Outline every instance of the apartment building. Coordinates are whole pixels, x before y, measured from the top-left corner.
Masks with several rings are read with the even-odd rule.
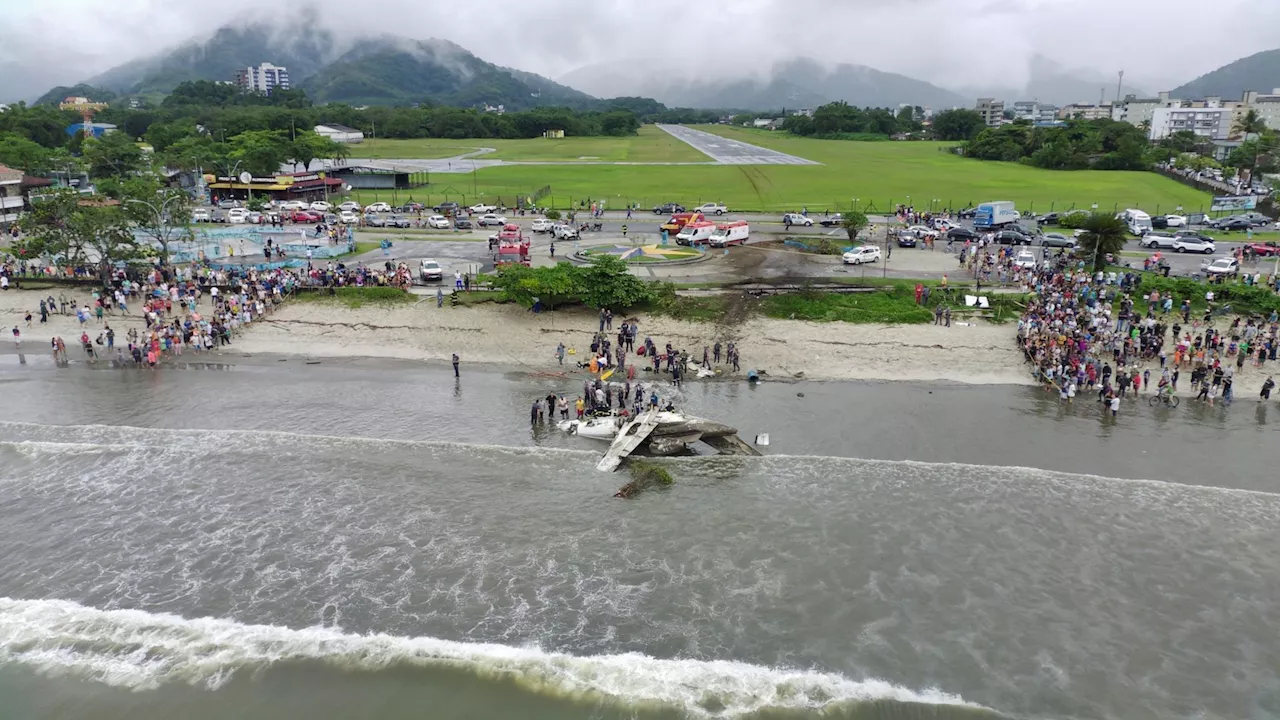
[[[1034,101],[1018,101],[1013,104],[1014,119],[1029,121],[1036,125],[1056,124],[1058,109],[1056,105],[1041,103]]]
[[[1057,117],[1064,120],[1075,119],[1087,120],[1110,119],[1113,114],[1112,104],[1107,103],[1098,105],[1090,104],[1070,104],[1063,107],[1057,112]]]
[[[246,91],[271,94],[275,89],[290,90],[290,82],[287,68],[264,62],[258,66],[250,66],[239,72],[236,78],[236,84]]]
[[[0,224],[8,224],[16,221],[23,210],[24,204],[24,198],[22,192],[23,172],[19,171],[0,164]]]
[[[979,98],[976,103],[975,110],[982,118],[987,127],[996,127],[1003,123],[1004,103],[993,98]]]
[[[1230,136],[1235,114],[1234,108],[1218,107],[1170,107],[1153,109],[1149,136],[1150,140],[1159,140],[1179,131],[1190,131],[1199,136],[1214,140],[1225,140]]]

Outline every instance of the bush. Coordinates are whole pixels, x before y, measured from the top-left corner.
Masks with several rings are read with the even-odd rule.
[[[561,214],[558,210],[550,209],[545,212],[544,216],[549,220],[556,221],[561,219]]]
[[[828,322],[911,324],[932,322],[934,316],[930,310],[915,303],[913,291],[903,286],[886,290],[863,293],[821,293],[813,292],[788,295],[776,295],[766,298],[761,305],[764,313],[767,317]]]
[[[410,294],[396,287],[342,287],[338,288],[320,288],[299,290],[296,294],[296,300],[307,302],[337,301],[353,309],[359,308],[367,303],[382,304],[397,304],[414,302],[415,298]]]

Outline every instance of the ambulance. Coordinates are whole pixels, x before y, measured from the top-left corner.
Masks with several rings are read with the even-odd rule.
[[[710,245],[717,248],[744,243],[749,239],[749,225],[745,220],[727,223],[722,223],[717,226],[709,241]]]

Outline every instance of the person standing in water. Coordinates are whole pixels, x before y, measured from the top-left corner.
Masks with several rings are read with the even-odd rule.
[[[455,378],[460,378],[459,369],[459,357],[457,353],[452,353],[452,364],[455,374]]]

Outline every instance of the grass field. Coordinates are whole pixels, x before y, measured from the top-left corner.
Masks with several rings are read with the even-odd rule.
[[[546,185],[552,193],[537,202],[562,209],[586,200],[605,200],[607,207],[618,208],[634,203],[645,209],[671,200],[693,205],[717,200],[735,209],[778,212],[808,207],[811,212],[847,210],[856,198],[859,210],[884,213],[898,203],[912,204],[919,209],[963,208],[987,200],[1012,200],[1022,209],[1044,212],[1098,204],[1100,211],[1136,207],[1155,213],[1172,211],[1180,204],[1189,213],[1208,209],[1209,195],[1149,172],[1051,171],[1016,164],[969,160],[944,151],[945,144],[920,142],[864,142],[808,139],[761,131],[711,126],[701,129],[824,163],[819,166],[788,166],[536,165],[481,168],[473,174],[433,174],[431,187],[399,192],[399,198],[435,203],[448,198],[468,204],[478,199],[505,205]],[[571,155],[615,156],[639,148],[651,148],[643,155],[663,154],[652,149],[673,140],[656,128],[646,127],[637,138],[582,138],[563,141],[524,140],[488,143],[492,146],[516,144],[503,150],[532,159],[530,148],[539,143],[579,142],[597,144],[595,150],[571,149],[572,145],[557,146]],[[395,141],[428,144],[460,141]]]
[[[495,148],[497,152],[483,154],[482,158],[521,161],[590,162],[709,162],[710,158],[653,126],[643,126],[636,137],[568,137],[561,139],[480,140],[414,139],[407,140],[385,139],[367,140],[352,151],[355,156],[378,159],[438,159],[456,156],[483,148]]]

